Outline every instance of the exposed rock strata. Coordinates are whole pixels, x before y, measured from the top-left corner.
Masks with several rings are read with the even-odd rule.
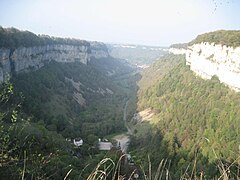
[[[240,47],[233,48],[233,47],[217,44],[204,42],[199,44],[195,44],[191,46],[188,46],[187,50],[185,50],[186,58],[186,65],[190,65],[190,69],[196,73],[196,74],[204,79],[211,79],[215,74],[219,78],[220,82],[224,83],[232,89],[236,91],[240,91]],[[170,51],[175,54],[180,52],[183,53],[183,50],[176,51]]]
[[[64,45],[60,44],[40,46],[30,47],[20,47],[14,50],[3,48],[0,49],[0,82],[6,80],[11,74],[20,72],[28,70],[37,69],[41,68],[46,63],[50,61],[54,61],[66,63],[71,62],[80,62],[86,64],[90,61],[91,58],[97,58],[95,59],[107,57],[109,56],[106,46],[102,43],[96,42],[91,42],[90,45],[81,45],[77,46],[71,45]]]

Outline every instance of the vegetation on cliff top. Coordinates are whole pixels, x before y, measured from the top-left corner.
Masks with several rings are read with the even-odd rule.
[[[15,49],[19,47],[29,47],[45,45],[58,44],[75,45],[79,45],[90,46],[90,43],[86,41],[82,40],[75,39],[69,38],[65,38],[51,37],[47,35],[37,35],[31,32],[27,31],[21,31],[15,28],[4,28],[0,26],[0,48],[4,48]]]
[[[191,45],[203,42],[207,42],[212,43],[219,44],[236,47],[240,46],[240,30],[219,30],[217,31],[211,32],[203,34],[197,36],[197,38],[190,42],[189,45]]]
[[[170,45],[170,48],[178,48],[181,49],[179,48],[187,49],[188,43],[177,43],[179,44],[174,44]]]

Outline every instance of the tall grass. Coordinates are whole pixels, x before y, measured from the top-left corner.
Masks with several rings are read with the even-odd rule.
[[[113,159],[107,158],[106,158],[99,162],[95,169],[92,172],[88,177],[87,180],[172,180],[173,178],[171,177],[170,168],[171,161],[166,159],[161,160],[156,171],[154,173],[153,170],[152,165],[149,155],[148,158],[148,168],[147,173],[142,166],[140,169],[136,169],[132,171],[129,177],[126,176],[126,174],[121,174],[121,161],[123,161],[126,155],[122,155],[119,159],[117,163],[114,163]],[[220,174],[221,175],[211,179],[218,180],[231,180],[233,179],[240,180],[240,165],[236,163],[238,163],[240,159],[240,155],[235,161],[228,165],[223,163],[219,158],[217,167],[219,171]],[[206,179],[208,178],[204,177],[204,172],[198,172],[197,169],[197,159],[195,159],[193,163],[192,169],[188,169],[192,166],[189,164],[184,172],[178,179],[183,180],[201,180]],[[238,169],[237,174],[233,172],[231,172],[230,168],[235,166]],[[138,172],[140,176],[136,177],[134,176],[136,172]]]
[[[105,158],[98,163],[96,167],[91,173],[88,177],[87,180],[111,180],[109,179],[116,180],[122,180],[127,178],[120,174],[121,170],[121,162],[125,159],[126,155],[122,155],[116,163],[111,159],[109,158]],[[130,178],[128,179],[130,180]]]

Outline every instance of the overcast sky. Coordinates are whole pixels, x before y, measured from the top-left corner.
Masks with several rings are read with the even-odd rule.
[[[240,29],[240,0],[0,0],[0,25],[4,27],[15,27],[22,30],[28,30],[38,34],[45,34],[53,36],[66,37],[72,37],[82,39],[118,43],[142,44],[151,45],[169,45],[173,43],[183,42],[187,42],[193,39],[199,34],[220,29]]]

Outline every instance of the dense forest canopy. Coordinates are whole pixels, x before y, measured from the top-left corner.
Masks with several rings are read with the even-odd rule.
[[[191,45],[203,42],[207,42],[212,43],[219,44],[236,47],[240,46],[240,30],[219,30],[217,31],[211,32],[203,34],[197,36],[197,38],[190,42],[189,45]]]
[[[174,178],[178,178],[186,171],[188,164],[191,167],[189,171],[193,169],[194,160],[196,160],[196,166],[197,172],[204,172],[204,177],[208,179],[219,176],[219,172],[216,168],[219,162],[228,164],[233,162],[239,158],[239,143],[240,139],[239,135],[240,127],[238,126],[240,123],[240,95],[231,90],[219,81],[215,76],[210,80],[204,80],[195,76],[193,72],[185,64],[185,58],[181,56],[168,55],[169,62],[163,58],[159,60],[142,74],[143,78],[140,81],[140,88],[138,98],[138,111],[149,109],[154,114],[150,121],[139,121],[133,120],[136,129],[136,133],[132,139],[132,149],[137,161],[143,160],[149,154],[154,167],[157,168],[158,164],[161,159],[166,159],[171,160],[170,168],[170,172]],[[163,72],[154,80],[154,84],[149,83],[152,72],[157,71]],[[237,165],[233,165],[230,170],[234,173],[237,171]],[[167,71],[163,68],[167,66]],[[232,177],[236,177],[233,173]],[[168,63],[172,61],[171,65]]]
[[[86,41],[82,40],[75,39],[69,38],[65,38],[51,37],[47,35],[37,35],[31,32],[27,31],[21,31],[15,28],[4,28],[0,26],[0,40],[1,38],[0,44],[0,48],[4,48],[15,49],[22,46],[23,47],[41,46],[44,45],[58,44],[77,45],[91,46],[90,45],[90,43]]]

